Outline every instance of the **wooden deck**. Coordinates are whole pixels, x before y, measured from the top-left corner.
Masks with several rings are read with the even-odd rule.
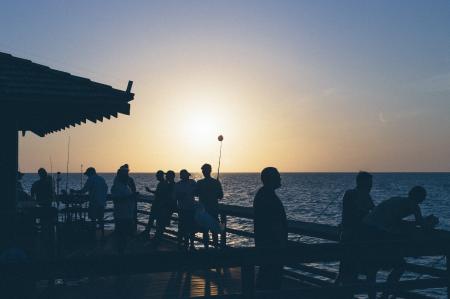
[[[102,298],[116,299],[123,298],[166,298],[181,298],[198,297],[239,294],[241,293],[241,268],[231,268],[209,269],[189,272],[183,271],[153,273],[145,274],[99,277],[84,277],[75,279],[57,280],[55,286],[49,287],[48,281],[42,281],[38,287],[38,298],[59,298],[70,299],[81,298],[86,299],[91,298],[95,299]],[[139,254],[158,251],[177,251],[176,242],[167,239],[163,239],[156,250],[150,243],[137,236],[128,243],[126,254]],[[67,257],[95,256],[116,254],[114,243],[114,235],[107,230],[105,244],[89,248],[84,248],[70,253]],[[305,284],[291,278],[286,277],[283,285],[284,289],[292,289],[306,286]]]

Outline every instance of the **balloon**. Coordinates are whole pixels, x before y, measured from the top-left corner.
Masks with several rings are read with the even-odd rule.
[[[222,137],[224,136],[220,135],[218,137],[218,141],[222,142],[224,138]]]

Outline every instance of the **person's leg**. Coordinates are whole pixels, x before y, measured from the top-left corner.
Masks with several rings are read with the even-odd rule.
[[[203,236],[203,244],[205,249],[209,248],[209,231],[204,231],[202,232]]]
[[[212,235],[213,241],[213,246],[216,248],[220,247],[219,246],[219,242],[218,233],[214,233],[213,231]]]

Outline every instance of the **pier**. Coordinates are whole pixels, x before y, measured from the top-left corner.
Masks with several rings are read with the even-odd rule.
[[[435,288],[450,288],[449,276],[450,232],[441,230],[425,231],[418,229],[408,229],[408,241],[360,243],[345,247],[338,243],[338,228],[334,226],[289,220],[290,246],[284,251],[262,251],[251,247],[230,247],[227,240],[233,235],[251,239],[253,235],[251,230],[246,231],[234,228],[230,224],[239,217],[251,221],[253,216],[252,208],[227,205],[220,205],[220,217],[226,228],[220,241],[223,248],[219,250],[203,250],[201,245],[197,251],[191,252],[178,251],[175,240],[177,229],[167,228],[161,245],[155,250],[136,234],[136,238],[131,242],[124,255],[117,255],[112,244],[113,235],[111,230],[114,219],[110,218],[113,208],[106,208],[107,231],[105,244],[100,245],[91,239],[93,232],[83,228],[90,226],[86,217],[87,199],[82,196],[71,199],[75,204],[60,208],[55,219],[53,247],[50,256],[48,250],[41,251],[32,260],[25,263],[0,264],[1,273],[26,273],[36,286],[37,298],[47,297],[58,298],[126,298],[178,298],[182,297],[253,298],[336,298],[348,291],[358,294],[366,294],[372,290],[381,291],[387,289],[395,290],[403,298],[433,298],[416,291]],[[334,280],[337,274],[333,267],[320,267],[324,263],[337,263],[344,255],[359,256],[387,256],[398,254],[407,257],[435,256],[439,262],[445,258],[446,268],[408,263],[407,271],[416,274],[416,278],[403,280],[394,285],[379,282],[370,284],[364,282],[344,287],[335,285]],[[255,276],[258,266],[268,262],[281,262],[285,264],[283,289],[275,293],[261,292],[255,289]],[[137,232],[143,229],[152,197],[140,195],[136,207],[136,218]],[[71,244],[69,233],[79,234],[76,244]],[[315,243],[305,242],[307,238],[315,238]],[[72,229],[67,231],[68,223],[73,223]],[[176,212],[171,221],[177,222]]]

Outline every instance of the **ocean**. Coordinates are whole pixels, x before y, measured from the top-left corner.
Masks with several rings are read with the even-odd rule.
[[[288,218],[298,220],[337,225],[341,219],[342,198],[344,191],[355,186],[355,173],[282,173],[282,186],[277,192],[284,205]],[[445,229],[450,229],[450,173],[373,173],[373,181],[372,198],[376,204],[392,196],[406,196],[410,188],[419,184],[427,189],[427,199],[422,205],[422,213],[426,215],[433,214],[441,219],[438,228]],[[245,206],[252,206],[253,197],[261,185],[259,175],[255,173],[225,173],[220,175],[225,195],[221,203]],[[130,173],[136,183],[138,191],[144,194],[147,186],[153,189],[156,185],[156,180],[153,173]],[[252,231],[252,222],[247,220],[230,218],[228,224],[232,228]],[[230,236],[227,243],[231,246],[250,246],[254,243],[246,238],[235,236]],[[81,174],[69,174],[67,183],[69,188],[81,188]],[[37,174],[26,174],[23,179],[24,190],[29,190],[33,181],[37,179]],[[426,294],[436,298],[445,298],[443,290],[437,289],[433,290],[427,290]],[[436,264],[436,260],[429,258],[423,258],[414,261],[428,266]],[[110,187],[114,177],[114,173],[102,174]],[[62,174],[61,189],[66,188],[66,175]],[[320,266],[326,268],[335,268],[336,264],[325,264]],[[404,277],[415,278],[415,274],[406,273]],[[194,179],[200,179],[202,174],[193,174]],[[439,266],[444,266],[444,261],[438,263]],[[313,243],[317,240],[308,239]]]

